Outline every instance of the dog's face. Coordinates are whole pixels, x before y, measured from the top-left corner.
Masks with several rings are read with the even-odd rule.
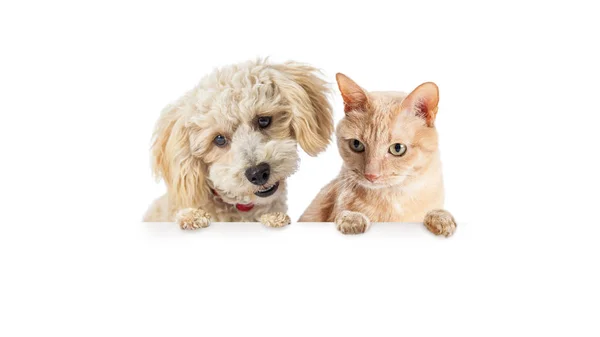
[[[269,83],[264,83],[236,92],[223,91],[218,93],[215,98],[220,103],[213,107],[207,114],[193,118],[192,122],[197,129],[191,131],[190,144],[192,155],[203,161],[207,170],[208,183],[226,202],[246,204],[250,203],[259,204],[269,203],[272,199],[277,197],[280,182],[295,172],[299,159],[296,140],[293,135],[291,124],[292,114],[289,107],[275,91],[276,87]],[[239,102],[249,102],[250,106],[245,106]]]
[[[153,148],[154,165],[156,172],[166,180],[170,195],[178,207],[198,206],[207,193],[217,192],[225,202],[232,204],[268,204],[280,195],[282,181],[295,172],[299,161],[297,143],[312,156],[324,150],[330,140],[333,129],[331,108],[327,100],[328,87],[316,74],[316,69],[296,63],[273,65],[258,61],[236,65],[218,70],[203,79],[200,85],[164,111],[157,126]]]

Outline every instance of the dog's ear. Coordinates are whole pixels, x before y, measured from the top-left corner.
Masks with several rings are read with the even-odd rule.
[[[193,105],[187,103],[188,96],[186,95],[177,102],[166,107],[162,112],[154,131],[151,151],[153,171],[157,178],[161,178],[166,182],[170,204],[178,209],[190,207],[198,207],[202,197],[210,190],[205,179],[205,168],[200,158],[195,157],[191,154],[189,136],[190,130],[186,125],[185,115],[188,115],[189,109],[193,109]]]
[[[401,109],[410,111],[425,120],[427,126],[432,127],[434,124],[438,109],[439,97],[439,90],[436,84],[432,82],[427,82],[420,85],[415,89],[403,100]]]
[[[287,62],[283,64],[273,65],[273,67],[294,84],[277,83],[283,95],[289,100],[292,107],[292,128],[298,142],[305,152],[312,156],[316,156],[320,152],[324,151],[330,142],[334,130],[332,108],[327,97],[331,92],[331,90],[326,82],[321,78],[321,74],[319,70],[313,67],[303,64],[295,62]]]

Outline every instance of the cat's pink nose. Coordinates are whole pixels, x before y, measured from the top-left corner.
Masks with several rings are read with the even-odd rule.
[[[364,174],[365,178],[371,182],[372,182],[376,181],[379,177],[379,175],[371,174]]]

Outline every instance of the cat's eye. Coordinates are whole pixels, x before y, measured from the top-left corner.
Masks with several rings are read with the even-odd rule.
[[[213,143],[219,147],[222,147],[226,145],[227,143],[227,139],[222,135],[217,135],[214,139]]]
[[[365,147],[363,143],[356,139],[352,139],[351,141],[350,139],[350,148],[355,152],[363,152],[365,149]]]
[[[389,148],[389,151],[392,155],[397,156],[402,156],[406,153],[407,149],[406,145],[405,145],[401,143],[394,143],[396,144],[392,144]]]
[[[271,123],[272,118],[269,116],[262,116],[258,118],[258,124],[259,128],[263,129],[268,127]]]

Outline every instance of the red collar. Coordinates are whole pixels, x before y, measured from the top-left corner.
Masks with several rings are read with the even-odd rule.
[[[239,211],[243,212],[247,212],[253,209],[254,205],[253,203],[248,203],[250,204],[236,204],[235,206]],[[220,196],[219,195],[214,189],[211,189],[212,193],[216,196]]]

